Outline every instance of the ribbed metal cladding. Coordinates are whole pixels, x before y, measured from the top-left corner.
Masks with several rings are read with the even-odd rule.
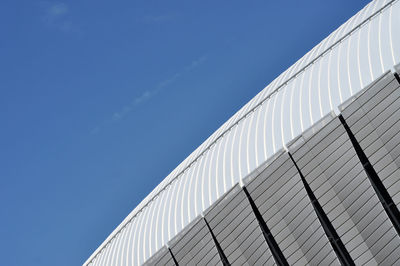
[[[400,122],[400,84],[395,78],[393,74],[389,72],[375,82],[370,86],[339,107],[343,117],[369,160],[398,208],[400,207]]]
[[[238,185],[236,185],[214,205],[210,209],[206,211],[205,216],[210,226],[222,248],[229,262],[233,265],[241,265],[245,264],[254,265],[275,265],[273,257],[269,248],[262,235],[262,231],[258,225],[257,220],[243,191]]]
[[[290,142],[340,105],[363,89],[367,85],[400,62],[400,0],[377,0],[371,2],[322,41],[274,80],[218,129],[164,179],[124,220],[94,252],[84,264],[89,265],[141,265],[184,231],[198,216],[202,214],[236,184],[241,182],[272,158]],[[371,123],[363,121],[365,127],[359,132],[355,129],[351,129],[359,142],[384,185],[393,201],[398,207],[400,200],[398,180],[399,147],[395,145],[397,141],[398,123],[396,119],[400,113],[395,111],[378,125],[379,121],[390,111],[384,111]],[[296,246],[294,254],[288,254],[288,261],[296,257],[301,261],[317,260],[308,254],[308,251]],[[385,107],[376,107],[394,110],[397,103],[393,102]],[[349,123],[349,127],[360,127],[362,122]],[[372,130],[365,141],[361,135],[368,134],[368,130]],[[298,246],[303,241],[293,237]],[[368,143],[374,138],[379,142]],[[273,237],[277,240],[283,233]],[[347,120],[345,112],[342,116]]]
[[[152,257],[143,264],[143,265],[148,266],[153,265],[157,265],[176,266],[176,265],[170,252],[168,248],[164,246],[163,248]]]
[[[175,265],[178,266],[179,266],[179,264],[176,259],[173,253],[172,252],[172,251],[169,247],[168,250],[172,258],[172,260],[173,260]]]
[[[316,214],[331,244],[331,245],[335,252],[338,258],[342,265],[347,265],[351,266],[354,265],[354,261],[350,256],[347,249],[338,235],[335,229],[326,214],[306,180],[304,176],[299,168],[292,155],[288,153],[298,172],[301,178],[304,187],[310,200]]]
[[[192,264],[213,265],[223,265],[218,250],[210,232],[211,230],[220,248],[231,265],[276,265],[277,261],[272,254],[268,241],[263,237],[262,226],[257,220],[257,211],[265,223],[271,236],[289,265],[337,265],[344,264],[328,238],[332,237],[324,228],[323,223],[329,223],[351,257],[350,265],[353,261],[357,265],[400,265],[400,239],[369,178],[367,169],[362,164],[363,159],[358,155],[356,149],[361,149],[376,172],[377,177],[382,180],[384,192],[398,205],[400,176],[398,153],[400,148],[400,85],[393,73],[388,72],[341,106],[342,116],[357,141],[357,145],[353,142],[339,118],[332,112],[287,145],[288,152],[281,150],[250,174],[242,183],[246,190],[237,184],[203,213],[209,225],[209,230],[203,219],[199,217],[168,244],[180,265]],[[174,265],[171,255],[165,247],[148,261],[145,265]],[[312,205],[312,200],[321,208],[328,220],[322,223],[316,207]],[[312,193],[307,193],[308,186]]]
[[[255,178],[249,178],[245,185],[275,239],[290,265],[321,264],[329,264],[334,263],[339,266],[339,262],[328,240],[313,208],[305,190],[295,167],[286,152],[280,151],[277,156],[271,159],[267,167]]]
[[[217,248],[218,254],[220,258],[220,260],[224,266],[229,266],[231,265],[228,260],[223,249],[221,247],[213,232],[206,219],[204,217],[203,219],[208,229],[210,234],[211,234],[213,240],[216,248]]]
[[[321,121],[320,129],[310,134],[305,133],[293,144],[289,148],[306,179],[347,249],[357,265],[367,264],[390,265],[400,259],[400,239],[382,206],[374,190],[347,134],[339,119],[332,115],[330,121],[325,120]]]
[[[398,236],[400,236],[400,213],[397,207],[394,203],[393,200],[387,191],[380,178],[371,164],[358,142],[342,115],[340,115],[339,118],[347,133],[352,143],[358,157],[361,163],[362,164],[371,184],[382,205],[388,216],[391,221],[394,228],[397,232]]]
[[[288,263],[280,248],[276,242],[275,238],[274,238],[264,220],[261,214],[258,209],[249,193],[245,187],[243,187],[243,190],[246,195],[247,198],[250,203],[251,208],[258,222],[260,228],[263,234],[264,238],[267,243],[274,258],[276,263],[279,265],[286,266],[288,265]]]
[[[206,224],[204,218],[199,217],[189,226],[188,230],[184,231],[169,243],[170,248],[175,257],[175,258],[179,265],[223,265],[217,248]]]

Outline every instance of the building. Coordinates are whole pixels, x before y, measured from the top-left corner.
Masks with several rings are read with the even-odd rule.
[[[190,155],[141,202],[90,257],[83,265],[208,265],[216,264],[231,265],[254,264],[303,265],[307,264],[400,265],[400,106],[400,27],[400,4],[398,0],[379,0],[370,3],[279,76],[233,116]]]

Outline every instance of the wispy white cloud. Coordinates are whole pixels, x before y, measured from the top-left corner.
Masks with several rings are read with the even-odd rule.
[[[63,15],[67,13],[68,13],[69,9],[67,5],[64,3],[54,3],[48,7],[46,11],[47,15],[47,16],[55,18]]]
[[[149,100],[156,95],[162,90],[166,87],[178,80],[181,76],[197,67],[201,64],[206,60],[206,56],[202,56],[194,60],[180,71],[176,73],[168,78],[158,83],[154,88],[150,90],[146,90],[141,94],[137,97],[132,100],[129,104],[125,106],[120,110],[113,114],[113,120],[119,120],[125,116],[129,113],[134,110],[135,107]]]
[[[113,121],[117,121],[120,120],[135,110],[140,105],[150,100],[154,97],[161,91],[167,87],[171,85],[184,75],[190,71],[194,69],[204,62],[207,58],[206,56],[202,56],[192,61],[188,66],[183,67],[181,71],[177,72],[166,79],[161,81],[152,89],[145,90],[140,94],[136,97],[131,100],[128,104],[124,106],[119,110],[113,113],[110,119],[104,121],[103,125]],[[98,126],[91,130],[91,133],[94,134],[99,131],[101,126]]]
[[[206,56],[202,56],[197,59],[192,61],[190,65],[186,66],[185,69],[187,71],[189,71],[195,68],[199,65],[203,63],[207,58]]]
[[[118,120],[120,119],[128,113],[136,106],[145,101],[149,98],[152,97],[153,94],[155,94],[155,91],[151,91],[147,90],[142,93],[142,94],[135,98],[133,100],[130,104],[125,106],[119,111],[114,113],[113,116],[113,120]]]
[[[45,1],[40,3],[43,11],[42,19],[45,25],[51,28],[56,29],[63,31],[78,31],[78,29],[72,22],[69,17],[70,9],[68,5],[62,2],[49,2]]]

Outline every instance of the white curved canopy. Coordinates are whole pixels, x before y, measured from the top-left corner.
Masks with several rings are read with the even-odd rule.
[[[379,0],[370,3],[316,46],[265,88],[215,132],[159,184],[127,217],[92,255],[84,265],[101,265],[108,264],[129,265],[140,265],[156,252],[228,190],[243,179],[297,136],[371,82],[400,62],[400,5],[398,0]]]

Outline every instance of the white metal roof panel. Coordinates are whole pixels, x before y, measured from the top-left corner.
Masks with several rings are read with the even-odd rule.
[[[400,16],[400,5],[398,0],[378,0],[370,3],[279,76],[242,108],[192,153],[141,202],[90,257],[85,264],[91,262],[95,264],[100,263],[100,259],[108,261],[109,250],[121,246],[124,253],[118,255],[127,258],[120,263],[140,264],[150,257],[223,194],[271,157],[286,144],[335,108],[400,61]],[[134,224],[129,233],[118,234],[127,224]],[[115,245],[115,238],[124,238]]]

